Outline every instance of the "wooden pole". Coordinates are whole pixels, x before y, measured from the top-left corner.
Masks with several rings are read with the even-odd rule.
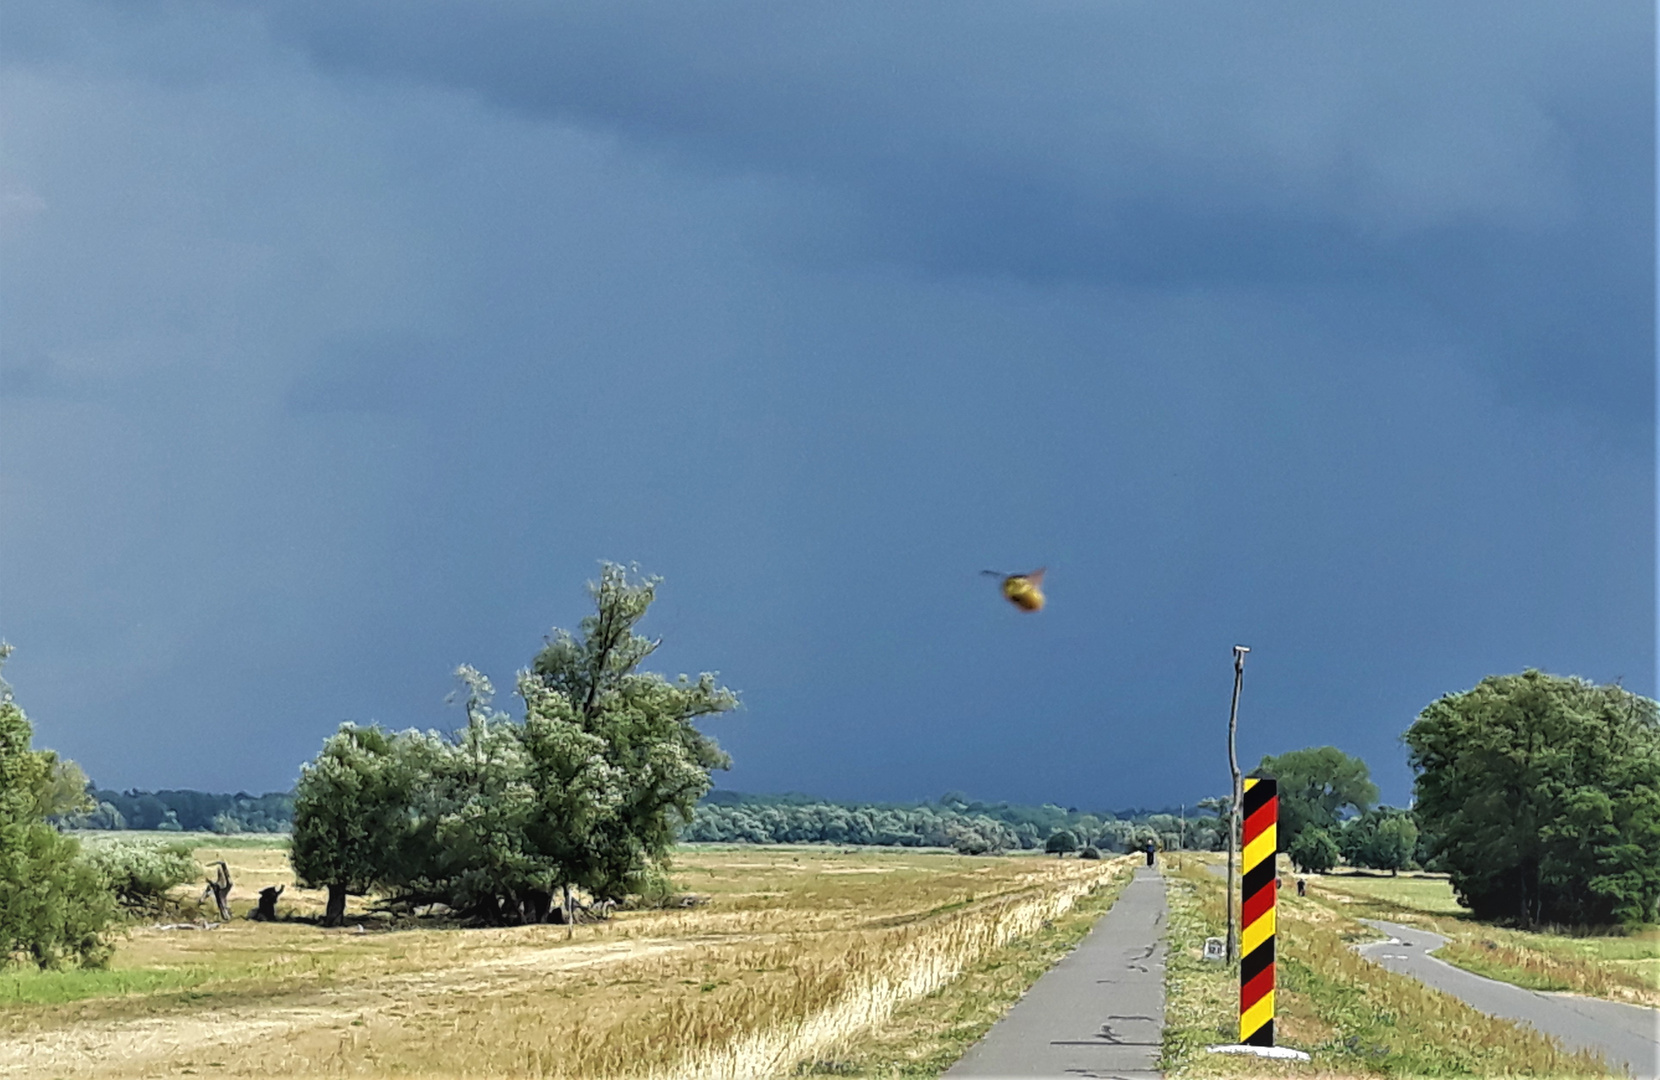
[[[1241,781],[1236,749],[1237,718],[1245,655],[1250,651],[1248,647],[1237,645],[1233,648],[1235,673],[1228,736],[1228,751],[1232,783],[1229,810],[1226,907],[1227,913],[1226,958],[1230,964],[1238,959],[1238,939],[1235,902],[1237,849],[1241,795]]]

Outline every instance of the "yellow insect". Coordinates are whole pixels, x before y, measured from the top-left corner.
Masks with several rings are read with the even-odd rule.
[[[1042,567],[1030,573],[1005,575],[996,571],[983,571],[984,574],[1002,578],[1002,592],[1006,599],[1023,611],[1032,612],[1041,610],[1045,603],[1045,597],[1041,589],[1046,567]]]

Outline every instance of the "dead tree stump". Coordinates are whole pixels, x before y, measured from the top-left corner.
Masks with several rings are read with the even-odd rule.
[[[217,863],[218,871],[216,877],[208,880],[203,896],[204,901],[210,893],[217,905],[221,921],[230,921],[232,916],[228,903],[228,896],[233,885],[226,862],[221,861]]]
[[[255,911],[251,913],[250,918],[259,921],[276,921],[275,904],[286,886],[279,885],[262,889],[259,894],[258,906]]]

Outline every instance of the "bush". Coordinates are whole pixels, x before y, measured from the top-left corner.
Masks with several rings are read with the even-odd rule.
[[[19,955],[41,968],[58,968],[73,960],[86,967],[103,967],[112,951],[102,934],[115,914],[115,903],[101,876],[82,859],[78,842],[41,823],[28,826],[0,825],[0,964]]]
[[[678,898],[678,894],[671,879],[661,868],[653,867],[637,876],[633,883],[633,890],[628,897],[631,907],[644,908],[662,908],[673,906]]]
[[[162,909],[169,890],[196,878],[201,871],[188,844],[180,842],[165,844],[122,840],[102,844],[89,850],[83,860],[100,875],[123,907],[153,912]]]
[[[1089,860],[1099,860],[1102,856],[1098,848],[1092,845],[1083,848],[1080,853],[1079,858]]]

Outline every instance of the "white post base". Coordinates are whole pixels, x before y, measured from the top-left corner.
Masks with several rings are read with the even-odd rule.
[[[1212,1053],[1245,1054],[1266,1058],[1301,1061],[1306,1062],[1311,1060],[1310,1055],[1302,1051],[1283,1047],[1271,1047],[1237,1044],[1206,1047],[1207,1051]]]

